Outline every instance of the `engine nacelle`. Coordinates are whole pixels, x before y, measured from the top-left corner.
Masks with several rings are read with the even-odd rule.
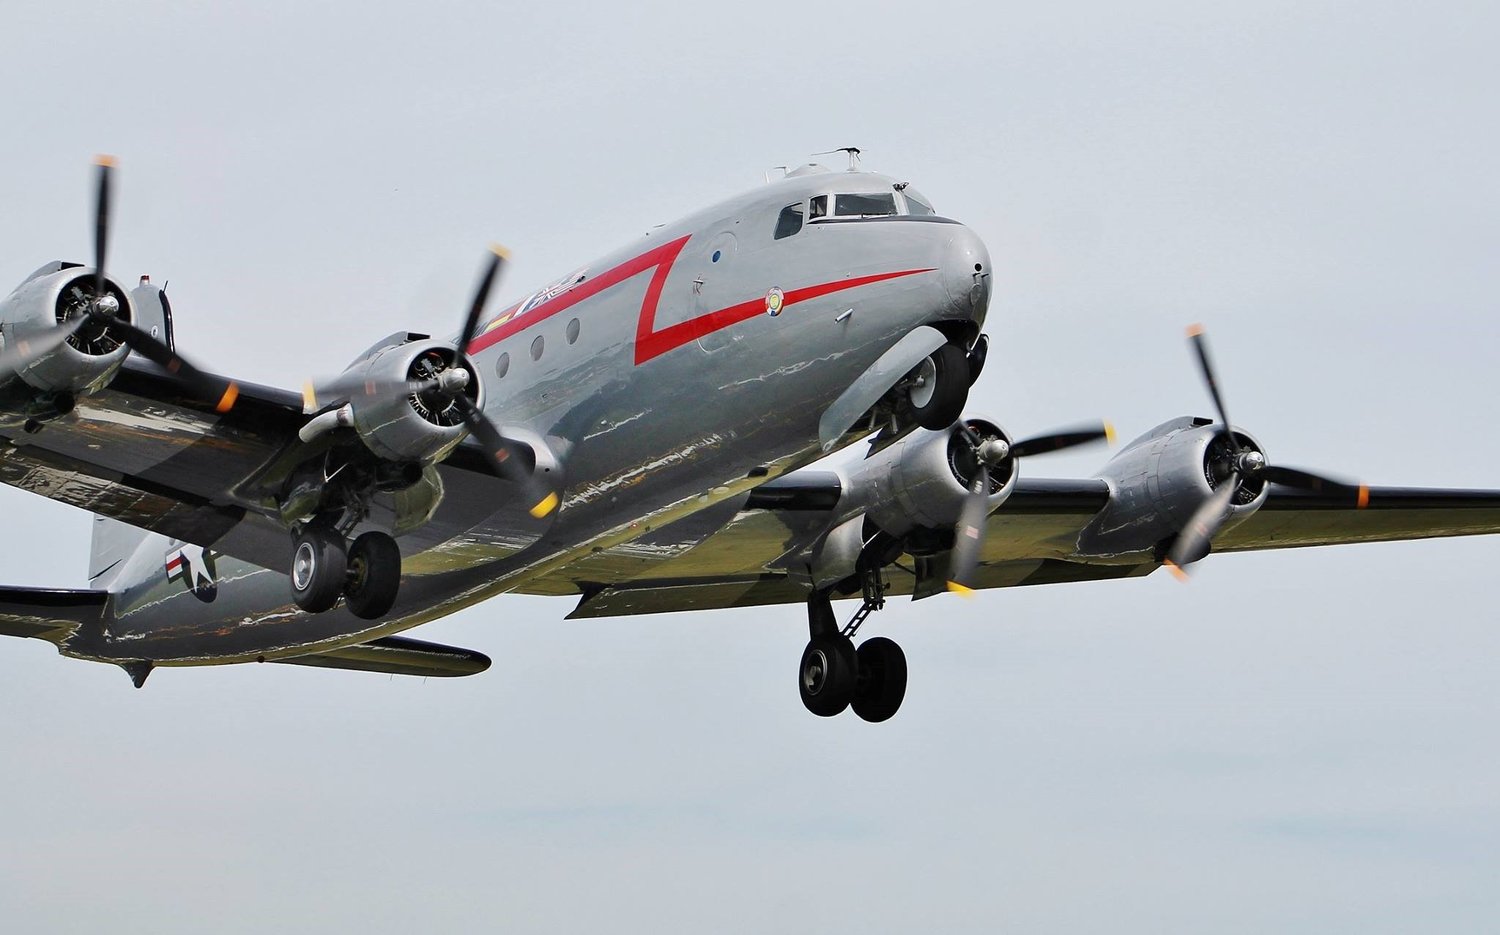
[[[851,471],[851,486],[869,518],[881,530],[899,538],[919,528],[951,533],[978,473],[979,463],[974,444],[955,426],[942,431],[917,430],[866,460]],[[1011,458],[989,469],[988,511],[999,508],[1013,490],[1018,475],[1017,459]],[[963,421],[981,442],[992,440],[1013,441],[998,425],[982,419],[967,419]]]
[[[350,401],[353,426],[366,446],[378,457],[392,461],[427,462],[443,458],[466,437],[467,431],[457,406],[442,393],[403,394],[394,393],[357,396]],[[382,348],[360,359],[348,371],[349,376],[381,383],[408,380],[422,381],[431,380],[454,367],[456,355],[452,347],[437,341],[423,340]],[[478,382],[471,373],[462,393],[477,405],[482,405]]]
[[[1162,424],[1129,444],[1109,462],[1099,476],[1108,483],[1110,494],[1107,505],[1082,533],[1078,545],[1078,554],[1105,557],[1149,552],[1159,559],[1198,509],[1230,474],[1231,452],[1219,426],[1202,419],[1184,418]],[[1223,528],[1229,529],[1255,512],[1266,500],[1266,482],[1259,477],[1245,477],[1230,504],[1231,514]],[[1234,432],[1239,448],[1262,451],[1260,445],[1246,433]]]
[[[37,271],[0,303],[0,336],[6,349],[16,348],[22,342],[41,338],[66,321],[79,316],[95,306],[96,279],[93,270],[54,262]],[[88,323],[73,334],[62,345],[20,367],[14,375],[38,394],[78,396],[95,392],[111,380],[128,356],[128,349],[106,323]],[[105,280],[105,289],[118,306],[114,317],[133,323],[137,315],[128,293],[112,280]]]

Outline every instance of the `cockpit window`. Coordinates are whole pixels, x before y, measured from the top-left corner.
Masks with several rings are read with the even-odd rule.
[[[819,195],[812,198],[810,202],[809,220],[815,220],[827,216],[828,210],[828,195]]]
[[[800,202],[786,207],[779,214],[774,233],[774,239],[782,239],[793,235],[799,232],[803,225],[803,206]]]
[[[907,187],[902,192],[907,204],[907,214],[914,216],[930,216],[935,215],[935,211],[923,196]]]
[[[835,196],[835,216],[848,217],[893,216],[898,213],[894,194],[888,193],[876,194],[839,194]]]

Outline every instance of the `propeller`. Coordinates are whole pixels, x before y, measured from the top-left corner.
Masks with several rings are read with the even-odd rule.
[[[121,317],[121,305],[109,288],[105,269],[111,217],[113,156],[96,156],[97,180],[94,217],[94,265],[95,275],[93,295],[82,311],[37,337],[18,341],[0,357],[0,373],[15,373],[56,349],[85,327],[106,331],[130,349],[178,377],[195,397],[211,402],[219,413],[230,411],[239,395],[239,388],[234,382],[202,372],[173,351],[169,346]]]
[[[1369,495],[1368,487],[1352,484],[1300,469],[1270,465],[1262,452],[1242,443],[1232,430],[1202,326],[1192,325],[1187,332],[1215,407],[1221,428],[1218,438],[1226,449],[1228,473],[1192,515],[1178,536],[1164,563],[1180,580],[1187,580],[1186,566],[1207,556],[1214,538],[1230,517],[1230,505],[1245,480],[1258,479],[1296,488],[1347,497],[1358,509],[1368,505]]]
[[[962,420],[959,424],[962,437],[969,445],[977,464],[976,472],[961,510],[951,554],[947,586],[949,591],[965,596],[972,595],[972,576],[981,555],[988,511],[991,468],[1002,469],[1010,460],[1059,451],[1103,440],[1113,443],[1115,430],[1108,423],[1045,434],[1013,443],[998,438],[983,440]]]
[[[467,349],[477,333],[488,298],[510,255],[504,248],[493,246],[478,282],[464,324],[456,341],[454,364],[427,380],[397,379],[370,379],[360,376],[347,376],[315,385],[310,381],[304,386],[304,407],[309,414],[330,403],[362,397],[425,396],[441,408],[452,407],[474,438],[497,475],[520,486],[531,516],[541,519],[558,508],[558,494],[513,454],[515,450],[526,447],[525,443],[507,438],[464,391],[472,378]]]

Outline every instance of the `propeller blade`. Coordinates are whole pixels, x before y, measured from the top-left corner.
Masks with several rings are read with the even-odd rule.
[[[239,395],[238,385],[233,381],[207,374],[192,365],[165,344],[139,328],[121,319],[107,319],[107,327],[134,352],[157,364],[184,382],[194,396],[214,405],[216,412],[224,413],[232,409]]]
[[[1352,497],[1356,497],[1363,486],[1330,478],[1300,469],[1268,465],[1260,471],[1260,476],[1271,482],[1282,485],[1316,492],[1347,493]]]
[[[949,574],[947,586],[949,591],[965,596],[972,595],[972,576],[981,554],[987,515],[987,499],[990,483],[988,469],[982,463],[965,500],[955,532],[955,541],[951,551]]]
[[[111,191],[111,176],[115,161],[113,157],[101,154],[94,160],[98,170],[95,212],[94,262],[96,274],[96,283],[95,294],[96,298],[106,296],[105,275],[105,267],[110,221]]]
[[[1224,433],[1233,444],[1232,424],[1229,419],[1219,388],[1215,370],[1211,362],[1204,330],[1201,324],[1194,324],[1187,329],[1187,333],[1199,360],[1202,373],[1217,411]]]
[[[1102,440],[1113,442],[1115,433],[1110,423],[1100,423],[1097,427],[1083,428],[1051,433],[1020,441],[1011,446],[1010,457],[1026,457],[1058,451]]]
[[[520,486],[531,515],[539,519],[549,515],[558,506],[558,496],[511,455],[512,442],[506,439],[474,403],[461,393],[453,397],[462,417],[472,436],[478,440],[485,455],[499,476]]]
[[[492,245],[490,258],[477,286],[470,309],[456,346],[460,361],[467,360],[467,349],[475,335],[492,287],[497,280],[504,264],[510,256],[506,249],[497,245]]]
[[[1199,560],[1208,554],[1212,541],[1229,516],[1229,504],[1239,486],[1240,476],[1236,471],[1223,481],[1211,496],[1202,503],[1179,535],[1165,563],[1180,579],[1185,577],[1184,567]]]
[[[88,321],[87,317],[80,316],[47,331],[39,337],[16,340],[0,354],[0,377],[7,377],[20,371],[30,364],[63,344]]]

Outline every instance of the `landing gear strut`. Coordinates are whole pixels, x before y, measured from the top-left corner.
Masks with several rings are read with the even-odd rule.
[[[399,548],[391,536],[379,531],[366,532],[349,545],[337,530],[324,525],[308,525],[295,536],[290,572],[293,599],[299,608],[310,613],[320,613],[330,609],[343,597],[350,612],[361,619],[380,619],[394,605],[400,586],[401,558]]]
[[[860,718],[872,722],[888,720],[899,709],[906,690],[907,668],[904,653],[894,641],[883,637],[872,638],[855,650],[852,638],[868,614],[883,605],[884,585],[877,580],[865,589],[865,600],[855,618],[843,629],[839,628],[827,592],[813,592],[808,603],[810,637],[799,666],[799,690],[804,706],[816,716],[831,717],[851,707]]]

